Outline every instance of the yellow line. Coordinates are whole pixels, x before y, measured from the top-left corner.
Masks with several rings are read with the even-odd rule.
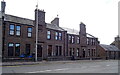
[[[13,65],[13,66],[0,66],[0,67],[22,67],[22,66],[34,66],[34,65],[41,65],[41,64],[27,64],[27,65],[25,65],[23,64],[23,65]],[[43,65],[43,64],[42,64]]]

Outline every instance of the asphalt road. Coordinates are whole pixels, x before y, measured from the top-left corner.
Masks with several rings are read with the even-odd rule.
[[[13,66],[8,66],[2,67],[2,72],[5,73],[118,73],[118,60],[88,60],[84,61],[80,60],[81,61],[75,61],[63,62],[51,61],[53,62],[42,63],[34,65],[29,65]]]

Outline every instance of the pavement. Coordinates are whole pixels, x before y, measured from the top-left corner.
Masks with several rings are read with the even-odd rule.
[[[43,63],[46,64],[61,63],[65,63],[78,62],[82,61],[86,62],[95,61],[103,61],[101,60],[66,60],[62,61],[44,61],[30,62],[31,61],[27,62],[23,61],[25,62],[2,62],[2,65],[0,62],[0,66],[11,66],[24,65],[30,65],[43,64]]]

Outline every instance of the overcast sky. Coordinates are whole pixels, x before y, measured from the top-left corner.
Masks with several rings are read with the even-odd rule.
[[[39,6],[38,8],[44,10],[46,13],[46,22],[49,23],[57,16],[58,13],[60,20],[60,25],[61,27],[65,27],[73,29],[79,30],[79,26],[80,22],[83,22],[85,25],[86,23],[87,33],[91,34],[96,37],[98,37],[101,44],[110,44],[113,40],[114,42],[114,37],[116,37],[118,33],[118,1],[120,0],[38,0],[38,6]],[[34,20],[34,11],[36,7],[37,1],[37,0],[3,0],[6,1],[6,14],[9,14],[21,17],[32,19]]]

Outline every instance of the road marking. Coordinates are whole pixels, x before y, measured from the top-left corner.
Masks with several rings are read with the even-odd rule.
[[[111,65],[107,65],[105,66],[109,66]]]
[[[28,72],[26,73],[38,73],[45,72],[56,71],[67,70],[70,68],[61,68],[63,69],[59,69],[49,70],[40,71]]]
[[[52,71],[55,71],[66,70],[71,69],[69,68],[64,68],[62,69],[56,69]]]
[[[100,65],[96,65],[94,66],[89,66],[92,67],[100,67]]]
[[[19,66],[0,66],[1,67],[21,67]]]

